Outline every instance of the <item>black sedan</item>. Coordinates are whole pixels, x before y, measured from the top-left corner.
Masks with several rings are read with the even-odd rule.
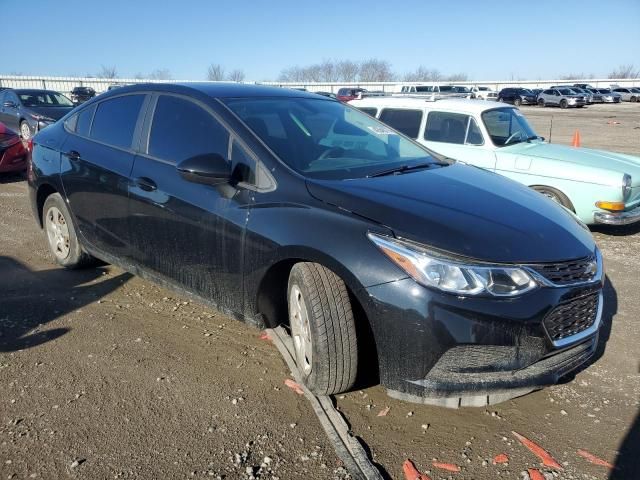
[[[81,86],[76,86],[71,92],[71,99],[74,104],[78,105],[87,101],[96,96],[95,90],[91,87]]]
[[[74,106],[70,99],[58,92],[49,90],[27,89],[7,89],[0,91],[0,122],[4,123],[8,128],[18,131],[24,140],[28,140],[32,135],[55,122],[71,111]]]
[[[124,87],[95,98],[35,137],[29,184],[33,211],[56,261],[69,269],[88,265],[97,258],[193,296],[257,327],[289,325],[299,366],[308,386],[317,393],[333,394],[353,387],[358,371],[379,372],[379,380],[395,397],[454,407],[498,402],[553,383],[588,360],[594,354],[602,309],[603,262],[589,231],[570,212],[533,190],[494,174],[440,157],[375,119],[347,105],[308,92],[234,84],[153,84]]]
[[[532,91],[528,89],[524,88],[504,88],[499,92],[498,97],[498,101],[513,104],[517,106],[524,105],[537,105],[537,95]]]

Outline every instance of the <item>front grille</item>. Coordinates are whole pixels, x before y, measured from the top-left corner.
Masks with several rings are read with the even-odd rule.
[[[528,265],[535,271],[554,284],[562,286],[591,281],[594,279],[597,272],[597,265],[595,256],[591,256],[582,259],[557,263]]]
[[[557,341],[562,339],[579,333],[587,329],[593,325],[596,320],[599,300],[599,293],[594,293],[589,295],[577,298],[560,305],[549,312],[543,321],[547,333],[552,341]]]

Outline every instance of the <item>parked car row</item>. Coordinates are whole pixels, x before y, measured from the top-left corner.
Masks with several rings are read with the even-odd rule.
[[[511,103],[517,106],[524,105],[557,106],[562,108],[575,107],[579,108],[596,103],[619,103],[623,101],[637,102],[640,98],[640,89],[634,88],[596,88],[581,84],[581,86],[575,85],[562,85],[552,86],[546,89],[506,88],[500,91],[497,98],[499,102]]]
[[[485,101],[458,99],[429,102],[410,97],[366,97],[346,104],[307,92],[261,86],[189,83],[126,86],[91,99],[34,136],[28,196],[53,258],[66,268],[81,268],[97,258],[197,297],[238,318],[260,327],[288,324],[303,380],[312,391],[328,395],[352,388],[359,370],[375,371],[390,395],[407,400],[449,406],[487,406],[554,383],[594,355],[602,317],[604,272],[601,254],[588,230],[570,209],[589,222],[622,223],[640,219],[640,167],[635,157],[580,150],[570,157],[556,146],[543,143],[517,108]],[[554,168],[558,190],[540,180],[543,196],[503,175],[532,175],[541,180]],[[591,185],[589,192],[577,186],[579,178]],[[599,206],[584,207],[596,197]]]

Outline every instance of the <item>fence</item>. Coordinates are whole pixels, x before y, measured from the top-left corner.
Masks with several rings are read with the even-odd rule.
[[[454,83],[458,85],[472,86],[476,85],[487,86],[497,90],[507,87],[542,88],[547,88],[553,85],[562,84],[587,83],[595,87],[606,88],[615,85],[622,87],[640,86],[640,78],[634,79],[604,79],[560,80],[529,80],[525,81],[505,80],[454,82],[243,82],[247,83],[258,83],[288,88],[304,88],[310,91],[325,91],[337,93],[338,89],[344,87],[356,87],[387,92],[399,92],[402,85],[446,84]],[[81,77],[18,76],[6,76],[0,75],[0,87],[49,89],[69,94],[74,87],[79,86],[91,87],[99,93],[107,90],[110,85],[119,85],[139,83],[192,83],[198,81],[190,80],[167,80],[133,79],[118,78],[116,79]]]

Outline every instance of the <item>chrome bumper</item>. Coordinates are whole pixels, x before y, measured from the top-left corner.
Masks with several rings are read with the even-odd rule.
[[[628,225],[640,221],[640,205],[632,210],[619,212],[615,212],[599,211],[594,213],[594,221],[599,224],[616,225]]]

